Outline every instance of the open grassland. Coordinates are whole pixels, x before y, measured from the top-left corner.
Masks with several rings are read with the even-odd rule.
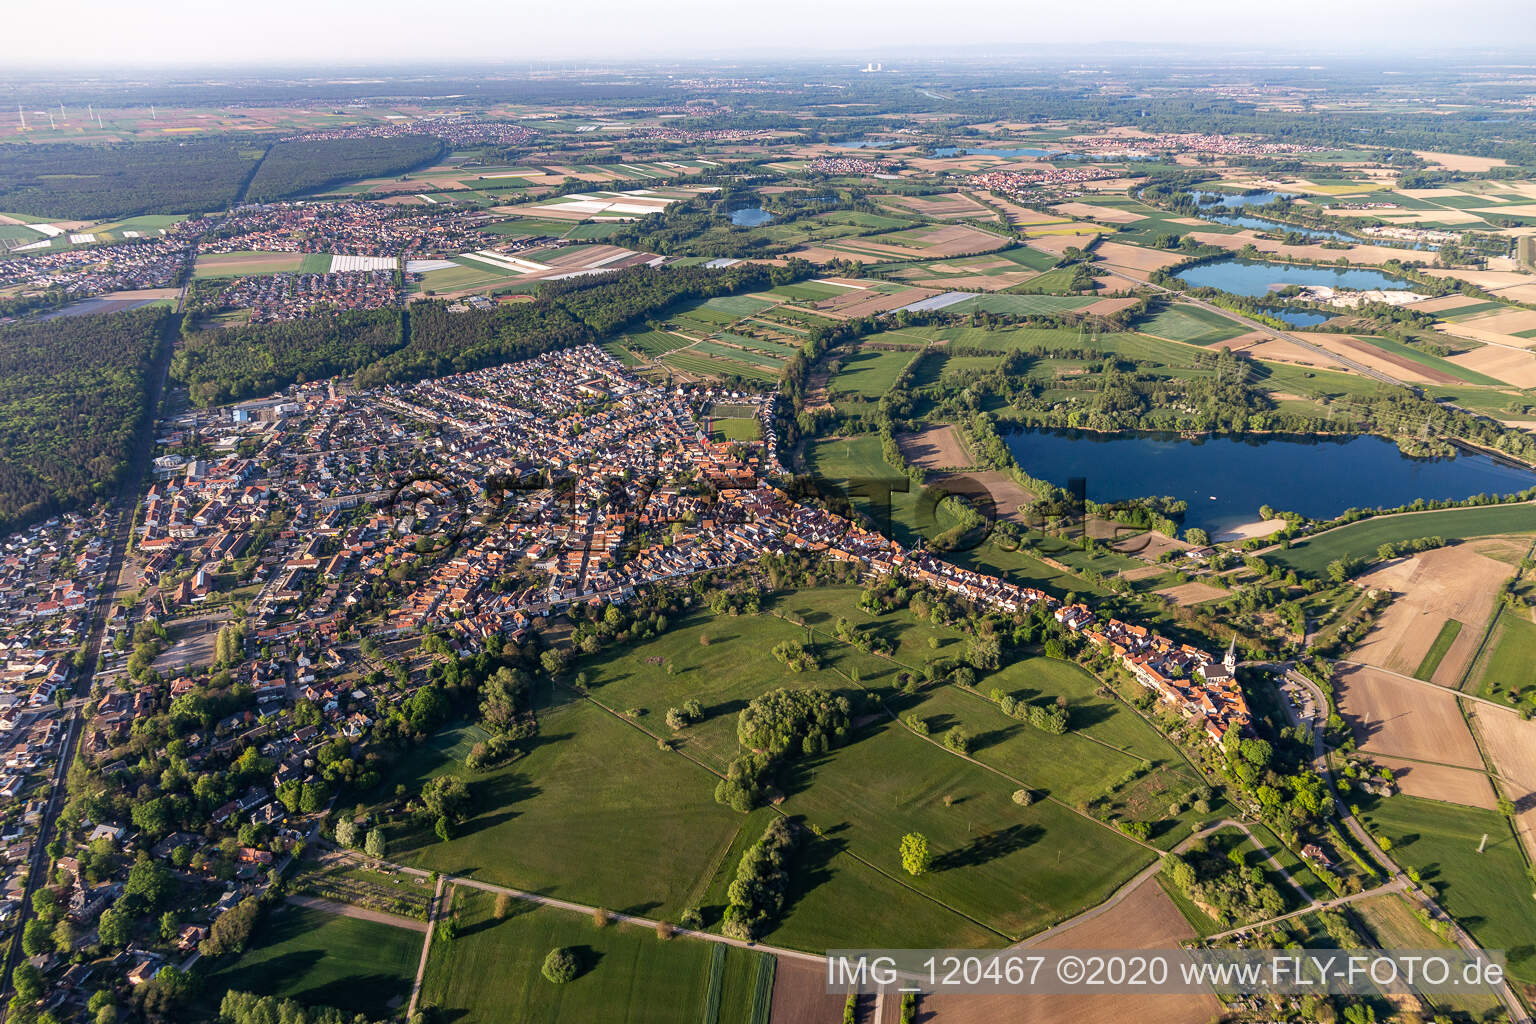
[[[268,910],[243,953],[199,962],[205,996],[214,1007],[223,991],[234,989],[283,996],[308,1004],[329,1005],[381,1019],[402,1006],[410,990],[424,938],[420,932],[282,903]]]
[[[829,390],[835,397],[840,394],[850,394],[873,401],[890,392],[899,373],[913,360],[915,353],[909,351],[862,348],[840,357],[841,367],[829,383]]]
[[[1374,801],[1362,815],[1374,834],[1388,836],[1393,842],[1392,856],[1402,864],[1416,868],[1423,880],[1436,886],[1442,906],[1469,930],[1483,948],[1507,950],[1509,976],[1525,983],[1536,982],[1536,903],[1527,897],[1530,886],[1524,860],[1505,817],[1495,812],[1400,795]],[[1488,842],[1482,854],[1477,849],[1485,834]]]
[[[1246,330],[1230,319],[1198,306],[1177,304],[1136,325],[1140,331],[1162,339],[1200,345],[1207,345],[1234,338]]]
[[[847,693],[854,702],[856,724],[847,744],[785,768],[778,811],[805,825],[791,904],[767,941],[806,948],[858,942],[995,944],[1035,932],[1105,898],[1154,854],[1047,794],[1079,799],[1101,792],[1145,758],[1154,770],[1115,793],[1116,812],[1141,820],[1157,819],[1196,782],[1171,748],[1129,709],[1096,692],[1093,677],[1066,663],[1027,657],[983,680],[1027,699],[1068,699],[1075,729],[1064,737],[1037,733],[975,695],[941,685],[912,706],[923,716],[961,721],[978,737],[977,764],[898,724],[881,708],[897,698],[897,672],[920,672],[926,660],[963,650],[960,634],[899,611],[876,617],[860,611],[855,587],[824,587],[778,596],[758,616],[716,616],[702,609],[689,614],[659,638],[615,649],[580,664],[594,701],[568,700],[561,689],[541,713],[540,735],[528,755],[505,767],[472,777],[459,765],[477,730],[451,729],[418,754],[399,779],[414,787],[430,774],[452,770],[469,777],[477,812],[450,842],[440,842],[423,828],[398,827],[390,837],[391,849],[417,865],[651,916],[674,917],[686,906],[702,905],[707,922],[717,921],[735,864],[774,811],[765,808],[746,818],[712,802],[714,778],[738,752],[736,715],[748,700],[774,687],[819,687]],[[932,873],[914,879],[902,872],[895,848],[902,833],[915,830],[926,833],[938,858]],[[892,643],[891,657],[865,653],[833,636],[835,620],[846,617]],[[810,644],[822,667],[793,673],[766,652],[785,639]],[[703,720],[675,732],[665,725],[665,710],[692,698],[704,706]],[[1040,799],[1026,809],[1010,799],[1021,784],[1039,788]],[[1184,821],[1159,824],[1157,839],[1182,834]],[[622,859],[606,855],[617,842],[627,851]],[[865,703],[868,690],[881,693],[883,703]],[[676,751],[658,749],[657,737],[670,739]]]
[[[1536,625],[1529,613],[1507,608],[1502,609],[1490,635],[1483,656],[1473,668],[1470,679],[1475,692],[1484,697],[1512,704],[1522,698],[1529,704],[1536,681]]]
[[[1536,504],[1526,502],[1498,505],[1381,516],[1337,528],[1297,542],[1289,549],[1269,551],[1268,557],[1287,567],[1320,575],[1331,561],[1345,557],[1371,558],[1382,543],[1403,541],[1426,536],[1440,536],[1450,540],[1505,533],[1527,533],[1536,531]]]
[[[434,941],[423,986],[422,1006],[430,1008],[442,1019],[471,1024],[513,1021],[547,1024],[586,1024],[597,1021],[625,1024],[670,1024],[675,1021],[732,1022],[749,1020],[754,984],[762,954],[681,937],[662,941],[652,930],[614,924],[601,929],[579,914],[514,901],[505,919],[496,919],[494,895],[463,888],[456,895],[457,936],[450,942]],[[559,985],[548,982],[539,971],[547,954],[559,946],[575,950],[581,969],[574,981]]]

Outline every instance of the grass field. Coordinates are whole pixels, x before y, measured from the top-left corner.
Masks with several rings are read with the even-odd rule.
[[[1388,836],[1393,842],[1392,858],[1417,869],[1422,879],[1436,886],[1443,907],[1469,930],[1485,949],[1507,950],[1509,976],[1527,983],[1536,982],[1536,904],[1526,896],[1530,888],[1523,856],[1505,818],[1497,812],[1401,795],[1375,801],[1363,816],[1375,834]],[[1480,854],[1477,849],[1483,835],[1488,835],[1487,848]]]
[[[1059,738],[1033,732],[980,699],[942,685],[916,707],[925,717],[962,719],[977,737],[983,768],[910,731],[862,699],[865,690],[896,702],[896,672],[921,670],[925,660],[959,653],[961,635],[901,611],[874,618],[857,608],[859,588],[830,586],[782,594],[751,618],[691,612],[659,638],[614,649],[579,664],[597,704],[556,692],[540,715],[540,738],[522,760],[470,779],[477,813],[449,843],[404,825],[391,830],[390,849],[417,866],[481,878],[592,904],[674,918],[686,906],[700,905],[713,923],[743,849],[760,834],[770,810],[743,817],[712,802],[714,778],[739,751],[735,717],[746,701],[776,686],[840,689],[854,699],[857,725],[849,742],[824,755],[796,762],[782,774],[780,811],[818,831],[802,843],[793,899],[768,941],[814,949],[842,943],[994,944],[1033,932],[1100,901],[1153,854],[1042,794],[1085,798],[1147,757],[1157,766],[1145,783],[1115,795],[1130,816],[1152,820],[1195,783],[1173,751],[1129,710],[1095,693],[1094,679],[1069,664],[1026,657],[994,675],[1000,687],[1030,698],[1068,697],[1077,730]],[[460,727],[434,738],[381,792],[401,781],[414,790],[429,774],[456,770],[479,730]],[[901,833],[915,829],[927,834],[939,859],[933,872],[915,880],[901,871],[895,848]],[[832,624],[844,616],[890,640],[893,657],[869,654],[832,636]],[[809,641],[822,663],[818,670],[792,673],[765,652],[780,640]],[[705,717],[675,734],[664,722],[667,707],[698,699]],[[1027,809],[1011,802],[1020,776],[1043,797]],[[676,752],[662,750],[646,731],[672,739]],[[621,843],[625,857],[606,854]]]
[[[901,371],[912,361],[916,353],[902,350],[884,350],[864,348],[841,357],[842,367],[828,384],[831,394],[851,394],[870,400],[876,400],[890,391]]]
[[[1382,542],[1398,542],[1424,536],[1441,536],[1448,540],[1487,535],[1536,531],[1536,504],[1527,502],[1459,509],[1451,509],[1377,517],[1331,530],[1296,543],[1288,550],[1276,550],[1267,557],[1288,567],[1315,574],[1323,573],[1329,562],[1342,557],[1370,558]]]
[[[747,1021],[762,953],[682,938],[661,941],[653,931],[629,926],[598,927],[582,915],[515,902],[506,919],[496,920],[492,894],[463,889],[457,896],[458,936],[450,942],[434,942],[423,986],[422,1005],[433,1009],[438,1019],[470,1024],[537,1021],[541,1024],[586,1024],[597,1021],[625,1024],[670,1024],[675,1021]],[[563,946],[576,950],[582,971],[570,982],[559,986],[546,980],[539,971],[549,950]]]
[[[761,439],[761,425],[755,417],[724,417],[712,419],[712,439],[728,441],[756,441]]]
[[[414,753],[401,780],[415,790],[428,776],[453,772],[467,777],[477,810],[448,843],[441,842],[427,830],[402,825],[390,830],[390,848],[397,858],[423,868],[464,875],[589,903],[674,917],[689,903],[696,881],[736,832],[736,814],[713,800],[713,779],[683,758],[658,751],[654,741],[591,704],[557,692],[556,703],[541,710],[540,738],[524,758],[489,772],[470,776],[461,762],[477,731],[462,727],[448,731]],[[619,842],[627,851],[623,859],[606,855]]]
[[[1414,673],[1415,679],[1430,680],[1461,631],[1462,623],[1454,619],[1446,619],[1429,650]]]
[[[1532,684],[1536,684],[1536,624],[1526,615],[1505,607],[1496,621],[1485,652],[1474,670],[1472,678],[1475,692],[1492,699],[1513,703],[1513,691],[1519,690],[1526,699],[1530,698]]]
[[[1233,338],[1245,332],[1242,328],[1231,320],[1201,307],[1183,304],[1177,304],[1136,325],[1140,331],[1159,338],[1199,345],[1207,345]]]
[[[381,1019],[402,1006],[409,993],[424,936],[419,932],[285,904],[269,909],[243,954],[199,963],[205,996],[215,1007],[223,991],[234,989],[288,997],[307,1004],[329,1005]]]

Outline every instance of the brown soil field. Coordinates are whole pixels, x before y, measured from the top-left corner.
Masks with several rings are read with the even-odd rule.
[[[1096,994],[1031,996],[982,994],[965,995],[943,994],[921,999],[919,1020],[940,1024],[1098,1024],[1108,1021],[1123,1021],[1138,1024],[1206,1024],[1220,1015],[1221,1005],[1211,994],[1147,995]],[[1143,882],[1119,904],[1099,916],[1059,932],[1041,944],[1039,948],[1064,949],[1166,949],[1195,934],[1154,877]]]
[[[1531,339],[1523,339],[1480,328],[1471,323],[1459,323],[1441,322],[1434,325],[1434,329],[1449,336],[1471,340],[1487,345],[1500,346],[1536,347],[1536,342]]]
[[[220,271],[236,273],[246,270],[266,272],[280,263],[286,271],[297,272],[302,262],[303,253],[260,253],[252,256],[237,256],[233,254],[212,254],[200,255],[197,259],[197,263],[204,267],[215,268]]]
[[[775,1024],[837,1024],[842,1020],[845,997],[826,993],[825,971],[816,964],[794,958],[780,957],[775,970],[770,1008],[770,1021]]]
[[[1463,645],[1462,638],[1480,632],[1492,613],[1496,596],[1504,582],[1513,575],[1513,567],[1479,552],[1474,545],[1462,543],[1428,551],[1387,564],[1360,578],[1363,586],[1392,592],[1395,598],[1377,620],[1365,640],[1351,655],[1351,659],[1413,676],[1448,618],[1463,623],[1463,631],[1436,671],[1434,682],[1452,686],[1459,680],[1477,643],[1473,638]]]
[[[1190,582],[1156,591],[1154,592],[1169,599],[1179,606],[1190,606],[1228,596],[1230,592],[1223,588],[1202,582]]]
[[[1082,313],[1094,315],[1109,315],[1135,305],[1140,300],[1130,297],[1121,297],[1119,298],[1104,298],[1081,310]]]
[[[1494,167],[1505,165],[1505,161],[1498,158],[1489,158],[1429,151],[1414,151],[1416,155],[1428,162],[1451,170],[1479,172],[1489,170]]]
[[[1465,281],[1490,291],[1496,291],[1500,289],[1533,284],[1533,279],[1530,274],[1508,271],[1484,271],[1459,268],[1452,269],[1431,267],[1426,267],[1423,272],[1432,276],[1453,278]]]
[[[1112,545],[1115,550],[1154,562],[1168,551],[1187,551],[1193,546],[1184,541],[1169,537],[1155,531],[1147,532],[1118,541]]]
[[[1474,317],[1461,324],[1500,334],[1512,335],[1520,332],[1536,329],[1536,311],[1523,309],[1512,309],[1502,312],[1498,312],[1491,315]]]
[[[1103,262],[1117,268],[1129,270],[1150,271],[1169,266],[1185,258],[1183,254],[1151,249],[1120,243],[1106,241],[1098,246],[1095,252],[1096,257]]]
[[[840,296],[817,304],[817,308],[830,310],[847,317],[860,317],[906,306],[936,294],[934,289],[912,287],[897,293],[888,294],[871,290],[851,293],[847,296]]]
[[[917,246],[924,252],[938,256],[951,256],[974,252],[995,250],[1005,244],[1006,240],[1000,236],[963,225],[953,225],[934,229],[914,237]]]
[[[1088,219],[1113,224],[1123,224],[1132,223],[1146,219],[1143,215],[1129,211],[1112,207],[1099,206],[1087,203],[1074,201],[1055,205],[1050,208],[1066,217]]]
[[[1495,297],[1512,301],[1528,303],[1536,303],[1536,283],[1528,283],[1505,287],[1494,290]]]
[[[1409,795],[1475,807],[1493,809],[1496,805],[1496,797],[1485,774],[1475,770],[1430,764],[1373,754],[1374,762],[1393,771],[1398,789]]]
[[[1120,571],[1119,576],[1129,581],[1135,581],[1160,575],[1166,571],[1162,565],[1150,564]]]
[[[1050,213],[1044,213],[1004,200],[989,196],[989,201],[1005,211],[1011,224],[1016,225],[1044,224],[1057,222],[1067,219]]]
[[[988,470],[939,477],[928,482],[941,486],[951,493],[961,494],[991,502],[996,518],[1019,520],[1019,511],[1033,500],[1033,496],[1003,472],[995,470]]]
[[[1467,768],[1482,768],[1482,759],[1457,707],[1456,699],[1452,694],[1415,681],[1399,678],[1370,666],[1341,666],[1336,682],[1340,712],[1351,727],[1363,752],[1398,756]]]
[[[1423,366],[1405,357],[1388,352],[1346,335],[1300,332],[1291,332],[1298,338],[1403,380],[1419,383],[1453,383],[1457,380],[1448,373]]]
[[[1054,254],[1059,256],[1069,247],[1082,247],[1082,240],[1080,236],[1070,235],[1046,235],[1030,239],[1028,247]]]
[[[970,465],[973,461],[966,449],[959,433],[954,426],[945,424],[928,428],[920,432],[899,435],[896,439],[905,459],[926,469],[943,469]]]
[[[1516,809],[1515,822],[1528,856],[1536,857],[1536,720],[1526,722],[1513,712],[1478,704],[1473,706],[1470,715],[1479,738],[1491,762],[1504,795],[1514,803]]]
[[[1254,331],[1211,346],[1220,347],[1258,359],[1307,366],[1323,366],[1343,370],[1341,366],[1293,343],[1276,339],[1262,332]]]
[[[1449,357],[1449,361],[1473,371],[1484,374],[1521,389],[1536,389],[1536,352],[1524,352],[1493,346],[1485,346],[1480,349]]]
[[[1472,297],[1456,294],[1434,298],[1411,304],[1405,308],[1426,312],[1443,312],[1460,308],[1478,303],[1480,300]]]
[[[937,219],[944,219],[985,216],[991,213],[986,207],[960,192],[930,196],[882,196],[877,199],[883,205]]]

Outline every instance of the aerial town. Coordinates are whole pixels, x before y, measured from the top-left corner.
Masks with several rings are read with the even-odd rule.
[[[477,1024],[482,1023],[969,1024],[1122,1018],[1154,1024],[1524,1024],[1536,1000],[1536,355],[1536,98],[1518,54],[1404,72],[1390,61],[968,58],[910,60],[872,51],[855,59],[406,68],[331,75],[157,71],[70,84],[37,70],[15,74],[16,113],[0,115],[0,1003],[5,1024]],[[1403,964],[1410,952],[1477,968],[1465,983],[1286,985],[1200,976],[1176,991],[1009,980],[1007,958],[1278,962],[1301,951]],[[961,979],[852,975],[839,950],[949,950]]]

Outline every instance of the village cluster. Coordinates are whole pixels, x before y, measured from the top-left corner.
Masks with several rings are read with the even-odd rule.
[[[252,324],[307,316],[323,308],[334,312],[396,307],[399,303],[400,295],[393,272],[388,270],[373,270],[310,274],[291,274],[285,273],[237,278],[220,292],[207,307],[218,309],[249,309]]]

